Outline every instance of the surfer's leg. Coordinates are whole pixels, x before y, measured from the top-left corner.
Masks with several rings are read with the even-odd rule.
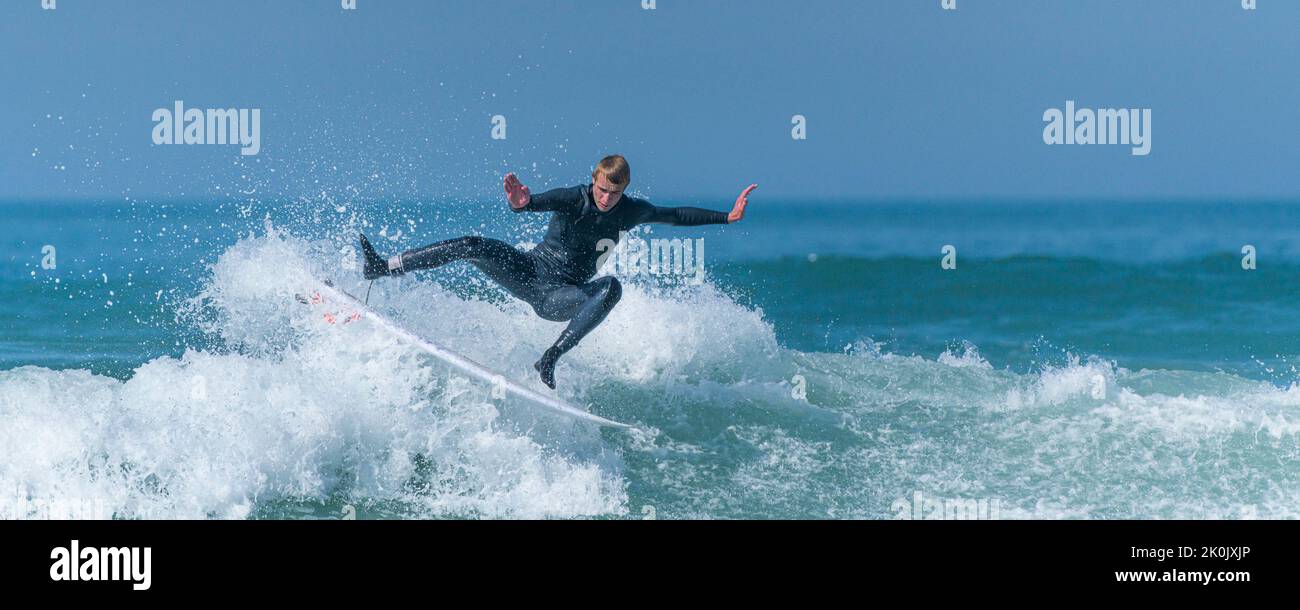
[[[502,241],[476,236],[469,236],[439,242],[422,248],[410,250],[392,257],[386,261],[375,252],[363,235],[361,242],[366,261],[365,268],[365,278],[372,279],[387,275],[401,275],[408,272],[436,268],[458,260],[464,260],[474,265],[516,297],[528,301],[536,278],[533,262],[527,255]]]
[[[548,387],[555,389],[554,370],[558,358],[571,349],[600,324],[621,298],[621,284],[614,277],[603,277],[579,286],[563,286],[550,291],[536,308],[539,315],[547,320],[558,321],[569,320],[569,324],[551,348],[547,350],[534,366]]]

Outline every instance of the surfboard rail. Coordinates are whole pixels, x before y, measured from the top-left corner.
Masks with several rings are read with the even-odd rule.
[[[402,327],[349,293],[334,285],[333,281],[316,279],[317,297],[323,296],[327,299],[342,303],[348,303],[348,307],[356,310],[354,315],[345,321],[353,321],[363,316],[383,330],[459,370],[483,381],[497,385],[505,390],[507,394],[514,395],[546,410],[604,427],[619,429],[633,429],[633,426],[601,417],[553,396],[548,396],[516,382],[478,362],[449,349],[445,348]],[[326,313],[328,322],[333,314]]]

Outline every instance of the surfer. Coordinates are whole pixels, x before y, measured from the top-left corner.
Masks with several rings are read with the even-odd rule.
[[[503,178],[507,201],[514,212],[553,212],[544,241],[526,253],[504,242],[479,236],[466,236],[439,242],[385,259],[376,252],[364,235],[360,235],[365,279],[401,275],[412,271],[436,268],[461,259],[471,263],[514,296],[529,304],[540,317],[549,321],[570,323],[534,366],[544,384],[555,389],[554,371],[557,361],[603,321],[621,297],[621,285],[615,277],[602,277],[593,281],[600,253],[596,245],[606,239],[617,242],[621,233],[641,224],[656,223],[684,226],[735,223],[743,218],[749,195],[758,186],[752,183],[738,196],[730,212],[719,212],[690,207],[657,207],[640,198],[623,195],[632,178],[629,165],[620,154],[603,158],[593,171],[591,184],[559,188],[535,195],[511,172]]]

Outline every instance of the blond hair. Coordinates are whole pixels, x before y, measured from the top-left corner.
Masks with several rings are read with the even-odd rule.
[[[617,185],[627,185],[630,181],[631,174],[629,164],[623,156],[617,154],[607,156],[600,161],[592,173],[592,178],[593,182],[597,180],[602,175],[610,182]]]

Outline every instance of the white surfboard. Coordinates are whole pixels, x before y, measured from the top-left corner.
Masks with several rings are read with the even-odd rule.
[[[311,304],[327,304],[332,303],[342,309],[325,312],[325,320],[330,323],[349,323],[364,317],[380,328],[459,370],[485,382],[499,385],[508,393],[524,399],[531,404],[576,419],[611,428],[629,429],[633,426],[600,417],[555,397],[542,394],[513,381],[481,364],[414,334],[385,317],[352,295],[334,286],[332,282],[322,281],[316,289],[316,294],[309,296],[298,295],[300,302]]]

